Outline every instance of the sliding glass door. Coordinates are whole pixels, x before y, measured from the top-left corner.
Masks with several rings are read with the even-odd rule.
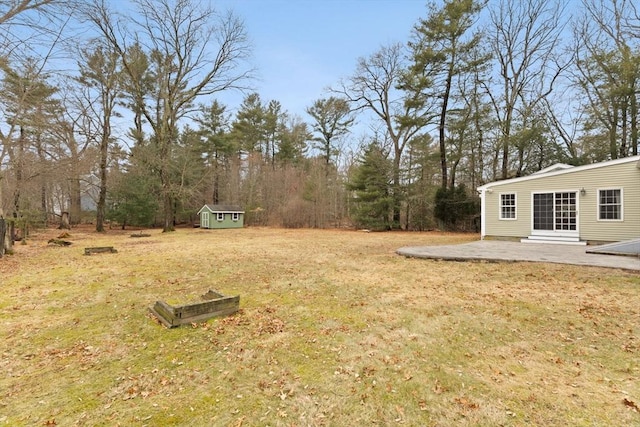
[[[578,236],[578,228],[577,192],[550,192],[546,193],[533,193],[533,234],[549,235]]]

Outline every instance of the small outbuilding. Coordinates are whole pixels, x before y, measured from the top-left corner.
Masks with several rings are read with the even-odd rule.
[[[481,239],[521,239],[526,242],[550,242],[579,244],[613,242],[640,238],[640,155],[582,166],[557,164],[528,176],[488,183],[477,188],[480,195],[482,212]]]
[[[205,204],[198,212],[201,228],[212,229],[242,228],[244,223],[244,211],[239,206],[233,205]]]

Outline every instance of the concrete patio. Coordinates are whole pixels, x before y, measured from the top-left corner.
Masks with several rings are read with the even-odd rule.
[[[452,245],[404,247],[397,250],[398,254],[410,257],[457,261],[523,262],[542,262],[591,266],[640,271],[640,257],[634,256],[605,255],[601,254],[587,253],[585,246],[562,245],[556,244],[538,244],[484,240],[464,244]]]

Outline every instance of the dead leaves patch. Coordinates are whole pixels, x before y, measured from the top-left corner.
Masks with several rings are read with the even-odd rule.
[[[454,398],[454,402],[456,403],[464,409],[467,410],[474,410],[479,408],[479,405],[466,397],[462,396],[463,397],[458,397]]]
[[[217,323],[214,331],[217,335],[221,335],[233,329],[238,330],[245,329],[253,337],[257,337],[265,335],[271,335],[284,332],[286,324],[277,314],[277,310],[271,307],[267,307],[249,311],[241,308],[238,312],[231,316],[220,319]]]
[[[53,359],[60,360],[66,360],[72,358],[78,361],[80,370],[83,371],[89,369],[97,364],[102,354],[101,349],[88,344],[82,340],[69,347],[65,348],[48,348],[42,351],[42,355],[45,360],[49,360]],[[36,355],[31,354],[23,356],[27,359],[35,358]]]

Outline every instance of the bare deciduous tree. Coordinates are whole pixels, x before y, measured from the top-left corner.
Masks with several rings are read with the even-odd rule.
[[[604,135],[608,146],[608,157],[615,158],[638,154],[638,95],[640,91],[640,54],[637,49],[638,45],[633,43],[634,38],[640,39],[640,35],[635,35],[634,28],[640,28],[640,16],[634,15],[635,7],[634,3],[626,0],[612,2],[601,0],[583,0],[584,16],[574,25],[575,47],[576,82],[587,101],[584,107],[588,114],[585,128],[591,132]]]
[[[0,61],[4,67],[10,66],[7,61],[17,53],[24,51],[31,52],[32,47],[30,41],[35,35],[53,32],[56,41],[59,35],[56,31],[57,25],[48,26],[39,24],[32,19],[31,13],[44,16],[55,21],[55,11],[57,6],[71,6],[72,1],[66,2],[59,0],[8,0],[0,2]],[[12,135],[15,130],[15,125],[10,124],[9,129],[4,131],[0,130],[0,218],[4,218],[3,173],[3,164],[8,152]],[[5,249],[12,246],[12,233],[3,234],[4,239],[0,244],[0,258],[4,253]],[[53,42],[46,51],[50,51],[55,42]],[[20,58],[25,61],[24,56]],[[18,32],[17,27],[21,27]],[[65,14],[56,14],[60,16]]]
[[[404,59],[405,55],[402,44],[396,43],[381,48],[368,57],[359,59],[354,73],[346,82],[342,82],[340,89],[333,90],[346,98],[354,111],[361,111],[372,112],[376,118],[380,120],[387,135],[393,146],[392,172],[393,182],[392,188],[393,196],[393,226],[400,226],[400,220],[401,166],[403,153],[407,144],[430,120],[429,113],[424,111],[420,106],[404,102],[404,93],[396,88],[405,69]]]
[[[219,14],[213,9],[191,0],[136,0],[139,19],[120,19],[107,6],[104,1],[97,1],[85,11],[87,16],[104,38],[121,57],[124,71],[130,78],[134,97],[144,100],[141,111],[147,123],[152,129],[152,142],[155,146],[157,158],[155,168],[161,182],[163,209],[163,230],[171,232],[174,228],[174,196],[171,177],[171,147],[175,144],[180,120],[196,109],[195,102],[197,98],[230,89],[241,87],[252,73],[241,67],[249,52],[249,47],[243,23],[231,13]],[[137,74],[129,61],[128,50],[137,43],[143,46],[150,59],[150,68],[155,78],[152,91],[148,92],[146,87],[136,81]],[[125,31],[126,25],[131,25],[130,32]]]
[[[78,81],[82,85],[81,94],[84,107],[82,113],[88,121],[94,123],[95,135],[86,135],[95,140],[99,153],[98,167],[99,181],[99,191],[96,209],[96,231],[100,232],[104,231],[107,189],[107,175],[109,159],[109,149],[113,142],[112,119],[115,114],[116,103],[122,92],[120,62],[117,53],[110,49],[99,46],[92,50],[82,50],[79,63],[80,75]]]
[[[566,64],[558,64],[555,59],[563,28],[562,17],[563,8],[560,2],[543,0],[501,0],[490,11],[491,24],[487,31],[497,66],[498,79],[494,82],[485,82],[500,130],[501,168],[500,178],[505,179],[509,177],[510,154],[513,147],[511,139],[519,111],[534,110],[537,104],[552,92],[554,83],[562,71],[566,68]]]

